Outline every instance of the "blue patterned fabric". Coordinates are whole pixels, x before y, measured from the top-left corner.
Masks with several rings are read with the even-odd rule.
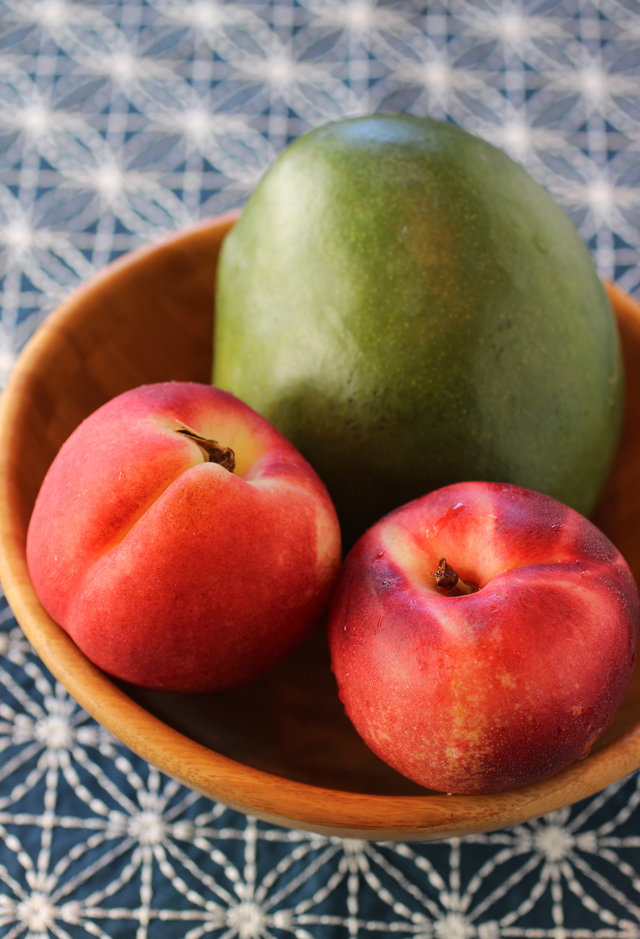
[[[524,164],[567,210],[589,245],[600,272],[633,293],[640,287],[640,6],[637,0],[449,0],[445,2],[341,0],[125,0],[0,0],[0,380],[5,380],[21,347],[55,305],[90,274],[132,247],[203,216],[240,204],[284,145],[303,131],[341,115],[394,109],[448,118],[498,145]],[[218,939],[333,939],[398,935],[415,939],[632,939],[640,936],[640,792],[636,775],[584,803],[507,831],[426,845],[374,844],[316,836],[270,826],[219,806],[178,785],[132,754],[85,714],[40,664],[3,601],[0,611],[0,938]]]

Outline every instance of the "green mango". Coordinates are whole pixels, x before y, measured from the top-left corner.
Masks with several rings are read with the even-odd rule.
[[[549,494],[588,515],[606,477],[621,425],[623,381],[618,335],[610,306],[587,250],[569,219],[525,170],[491,145],[450,124],[406,115],[376,115],[330,123],[303,136],[290,145],[265,174],[224,243],[218,266],[213,382],[237,395],[278,427],[314,466],[333,496],[347,545],[388,511],[445,484],[467,480],[504,481]]]

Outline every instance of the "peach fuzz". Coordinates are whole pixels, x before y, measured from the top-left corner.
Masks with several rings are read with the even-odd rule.
[[[637,654],[639,594],[626,562],[607,538],[587,519],[549,497],[511,485],[475,482],[446,486],[389,514],[362,537],[347,557],[333,595],[328,626],[333,668],[346,711],[360,735],[375,753],[401,773],[430,789],[453,793],[485,793],[515,788],[547,778],[584,756],[613,719],[628,686]],[[458,575],[469,594],[438,587],[435,576],[442,557]]]
[[[287,440],[255,412],[232,395],[206,385],[172,382],[139,387],[108,402],[80,425],[62,447],[49,470],[38,495],[28,531],[27,555],[30,574],[42,605],[93,662],[113,676],[152,689],[170,691],[212,691],[249,681],[273,667],[308,636],[324,611],[340,562],[339,526],[331,500],[316,473]],[[206,440],[214,440],[235,454],[235,470],[210,460]]]

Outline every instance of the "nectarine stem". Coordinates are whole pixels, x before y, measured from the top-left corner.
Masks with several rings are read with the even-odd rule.
[[[434,578],[436,586],[448,592],[456,591],[456,595],[461,594],[466,595],[475,592],[477,592],[478,588],[461,580],[455,570],[447,563],[446,558],[441,558]]]
[[[232,473],[235,468],[235,452],[230,448],[221,446],[217,441],[203,437],[191,428],[183,425],[176,428],[176,432],[189,438],[200,447],[207,457],[207,462],[215,462]]]

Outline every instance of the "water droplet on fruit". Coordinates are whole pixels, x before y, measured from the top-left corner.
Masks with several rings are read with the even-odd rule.
[[[426,538],[430,538],[435,536],[455,518],[464,508],[464,503],[458,502],[455,506],[448,508],[444,515],[438,519],[435,525],[425,531]]]

